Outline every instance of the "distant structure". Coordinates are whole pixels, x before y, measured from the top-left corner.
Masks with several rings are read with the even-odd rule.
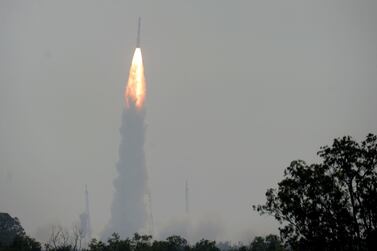
[[[189,215],[189,188],[188,181],[186,178],[185,185],[185,209],[186,215]]]
[[[88,192],[87,185],[85,185],[85,210],[80,216],[80,229],[82,234],[81,238],[82,237],[88,244],[90,240],[91,240],[92,236],[90,216],[89,203],[89,196]]]

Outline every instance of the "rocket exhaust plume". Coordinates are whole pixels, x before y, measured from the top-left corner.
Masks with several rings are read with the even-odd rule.
[[[144,69],[142,59],[141,49],[136,47],[134,54],[129,74],[128,84],[125,90],[125,100],[128,109],[131,105],[135,105],[137,109],[141,110],[143,107],[146,91],[146,87],[144,73]]]
[[[146,93],[146,86],[142,56],[140,47],[140,18],[139,18],[137,42],[137,47],[135,50],[130,68],[128,82],[124,92],[125,107],[122,116],[122,124],[120,129],[121,139],[119,150],[119,159],[117,165],[117,171],[118,175],[114,181],[114,189],[115,189],[111,211],[111,216],[110,221],[104,233],[105,238],[116,232],[123,238],[132,236],[135,232],[151,234],[151,201],[147,177],[147,170],[145,162],[144,146],[145,136],[145,109],[144,104]]]

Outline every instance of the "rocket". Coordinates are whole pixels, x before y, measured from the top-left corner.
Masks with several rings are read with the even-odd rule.
[[[138,25],[137,36],[136,47],[139,48],[140,48],[140,40],[141,24],[141,17],[139,17],[138,20]]]

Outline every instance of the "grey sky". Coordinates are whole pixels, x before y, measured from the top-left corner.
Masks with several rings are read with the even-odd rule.
[[[377,83],[377,1],[119,1],[2,1],[0,6],[0,209],[20,218],[27,231],[33,235],[51,222],[70,226],[84,208],[84,185],[88,184],[94,233],[100,233],[109,219],[120,136],[119,131],[123,106],[123,91],[136,41],[137,17],[142,16],[141,44],[147,81],[147,135],[146,150],[152,193],[154,219],[157,230],[184,214],[185,179],[189,179],[191,216],[194,221],[211,218],[225,228],[220,239],[240,239],[249,234],[277,233],[277,226],[273,219],[259,216],[251,210],[251,205],[263,202],[265,190],[281,179],[284,168],[294,159],[316,160],[315,154],[321,145],[329,144],[332,138],[348,134],[360,139],[370,132],[377,133],[376,99]]]

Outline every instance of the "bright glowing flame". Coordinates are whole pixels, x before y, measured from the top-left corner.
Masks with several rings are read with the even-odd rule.
[[[146,90],[146,86],[144,74],[144,70],[142,58],[141,49],[136,47],[132,61],[131,67],[130,67],[128,83],[125,92],[125,99],[127,107],[130,107],[131,103],[132,103],[137,107],[135,108],[142,109],[145,98]]]

